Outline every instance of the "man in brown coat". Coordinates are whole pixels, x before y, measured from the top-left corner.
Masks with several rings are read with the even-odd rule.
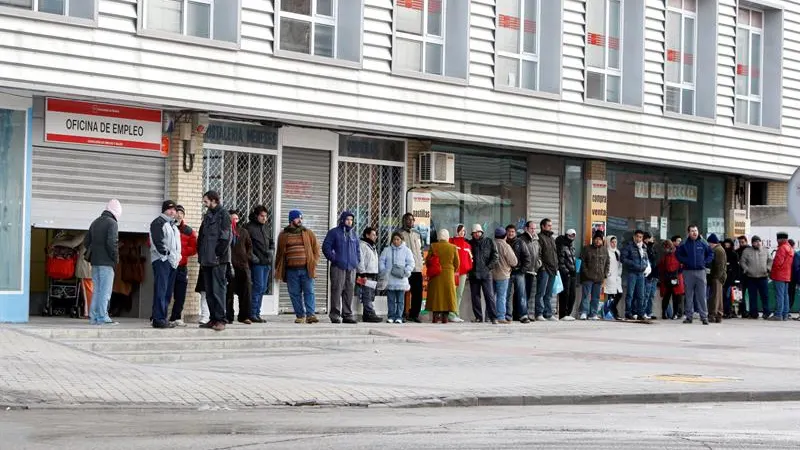
[[[226,319],[229,323],[233,323],[234,317],[234,293],[238,298],[239,306],[238,321],[245,324],[253,324],[250,319],[251,283],[250,263],[254,260],[252,248],[252,241],[249,233],[244,225],[239,222],[240,214],[238,210],[229,210],[232,224],[231,243],[231,260],[232,272],[229,277],[226,295]]]
[[[289,225],[279,234],[275,266],[275,278],[287,283],[288,290],[296,317],[295,323],[317,323],[318,319],[315,314],[316,302],[314,290],[316,271],[316,267],[320,259],[320,246],[316,237],[313,232],[302,225],[303,219],[301,211],[292,209],[289,213]]]
[[[727,256],[724,249],[720,244],[719,239],[716,234],[711,234],[707,240],[713,251],[714,257],[712,263],[709,279],[711,290],[711,294],[708,299],[708,317],[710,322],[722,323],[723,313],[723,287],[727,278]]]

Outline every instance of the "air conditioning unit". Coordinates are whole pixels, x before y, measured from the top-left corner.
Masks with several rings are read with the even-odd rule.
[[[455,155],[450,153],[434,152],[421,152],[418,157],[419,177],[419,183],[424,184],[454,184],[455,180]]]

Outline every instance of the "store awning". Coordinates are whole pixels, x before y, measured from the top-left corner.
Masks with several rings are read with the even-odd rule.
[[[469,204],[486,205],[500,205],[511,202],[508,200],[504,200],[498,197],[488,195],[470,194],[453,191],[432,190],[431,193],[433,200],[441,204],[460,204],[461,202]]]

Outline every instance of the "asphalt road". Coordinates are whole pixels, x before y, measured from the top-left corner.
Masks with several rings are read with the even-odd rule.
[[[290,449],[294,450],[323,449],[511,449],[533,448],[542,449],[752,449],[800,449],[800,403],[770,403],[691,404],[476,408],[388,409],[289,408],[239,411],[90,410],[0,411],[0,450],[122,449],[221,450]]]

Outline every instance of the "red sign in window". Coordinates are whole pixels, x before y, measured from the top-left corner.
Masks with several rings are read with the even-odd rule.
[[[430,13],[441,13],[442,11],[442,1],[440,0],[429,0],[428,11]]]
[[[520,19],[517,17],[506,15],[501,14],[499,17],[499,26],[502,28],[506,28],[515,30],[519,30],[520,26]]]
[[[422,10],[423,8],[423,0],[397,0],[397,5],[400,7],[409,9]],[[441,2],[440,5],[441,9]]]
[[[600,46],[604,46],[605,44],[605,38],[603,35],[596,33],[591,33],[591,32],[587,34],[587,44],[589,45]]]
[[[677,50],[672,49],[668,49],[667,52],[667,61],[670,62],[679,62],[680,58],[680,52]]]
[[[524,23],[524,32],[527,33],[531,34],[535,34],[537,30],[537,26],[535,21],[531,20],[525,20]]]
[[[736,71],[737,75],[747,75],[748,71],[748,66],[741,64],[737,64],[737,66]]]

